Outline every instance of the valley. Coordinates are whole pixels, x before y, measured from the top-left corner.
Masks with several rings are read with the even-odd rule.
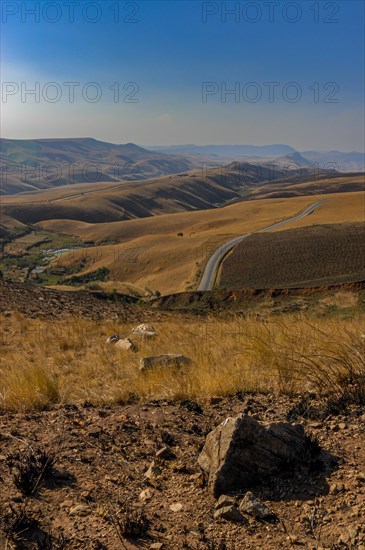
[[[0,149],[0,550],[365,550],[365,282],[364,3],[357,0],[276,2],[120,1],[25,1],[0,2],[1,131]]]

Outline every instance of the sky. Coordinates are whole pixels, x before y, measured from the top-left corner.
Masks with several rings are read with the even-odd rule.
[[[364,150],[364,3],[359,0],[282,1],[274,0],[221,2],[143,0],[137,2],[109,0],[1,1],[1,137],[16,139],[60,137],[90,137],[115,143],[131,142],[143,145],[194,144],[257,144],[286,143],[300,150]]]

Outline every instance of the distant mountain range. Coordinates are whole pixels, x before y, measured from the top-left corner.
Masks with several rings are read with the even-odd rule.
[[[48,189],[67,184],[134,181],[154,178],[172,174],[181,174],[198,168],[203,169],[213,168],[224,163],[229,164],[232,160],[264,166],[284,167],[288,169],[317,167],[325,170],[343,172],[359,172],[365,170],[365,158],[363,153],[355,152],[347,153],[336,151],[325,152],[309,151],[299,152],[287,145],[277,144],[263,146],[245,145],[216,145],[198,146],[194,145],[160,146],[144,148],[133,143],[121,144],[114,144],[103,142],[90,138],[70,138],[64,139],[11,140],[0,138],[0,194],[4,195]]]
[[[0,186],[1,194],[9,194],[39,190],[72,183],[88,183],[128,181],[145,179],[190,170],[201,165],[201,160],[195,162],[188,158],[180,156],[149,151],[131,143],[119,145],[103,142],[90,138],[76,138],[72,139],[0,140],[1,182]]]
[[[331,169],[335,168],[338,172],[352,172],[365,171],[365,154],[360,152],[349,152],[331,151],[327,152],[309,151],[302,151],[302,156],[313,163],[320,164],[320,168]]]
[[[216,157],[236,159],[243,156],[255,157],[260,157],[264,158],[269,157],[273,158],[297,151],[288,145],[277,144],[264,146],[246,145],[209,145],[199,146],[191,144],[186,145],[158,146],[145,146],[147,150],[162,152],[172,154],[178,154],[182,155],[191,154],[201,154]]]
[[[295,169],[298,167],[302,167],[315,166],[315,163],[312,163],[309,159],[305,158],[299,152],[295,151],[286,155],[279,157],[268,162],[269,165],[275,166],[286,167],[288,170],[291,167]]]
[[[244,160],[248,162],[267,162],[271,159],[279,160],[278,164],[282,165],[286,158],[291,162],[296,162],[294,158],[297,158],[299,166],[309,165],[316,165],[322,169],[335,170],[339,172],[354,172],[365,171],[365,154],[361,152],[321,151],[299,151],[285,144],[278,144],[261,146],[247,145],[213,145],[199,146],[190,144],[188,145],[166,146],[145,146],[146,149],[162,153],[187,155],[207,155],[221,159],[227,159]]]

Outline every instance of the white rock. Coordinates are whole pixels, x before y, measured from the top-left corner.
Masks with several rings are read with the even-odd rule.
[[[182,510],[183,507],[181,503],[174,503],[170,505],[170,510],[174,512],[178,512]]]
[[[142,324],[132,329],[132,333],[140,337],[145,338],[152,338],[156,336],[157,334],[153,326],[149,324]]]
[[[137,348],[135,344],[128,338],[123,338],[125,339],[120,339],[115,343],[115,347],[124,351],[129,351],[136,352],[137,350]]]

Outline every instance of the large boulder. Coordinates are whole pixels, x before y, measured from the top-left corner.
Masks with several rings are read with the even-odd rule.
[[[204,447],[198,459],[199,464],[203,470],[209,474],[208,487],[216,497],[226,492],[246,490],[264,479],[276,474],[281,470],[303,460],[306,452],[306,440],[303,426],[281,422],[265,426],[246,414],[241,416],[228,418],[208,434]]]
[[[187,357],[180,354],[164,354],[160,355],[142,358],[140,361],[140,370],[143,371],[150,370],[154,368],[169,367],[180,367],[189,365],[192,361]]]

